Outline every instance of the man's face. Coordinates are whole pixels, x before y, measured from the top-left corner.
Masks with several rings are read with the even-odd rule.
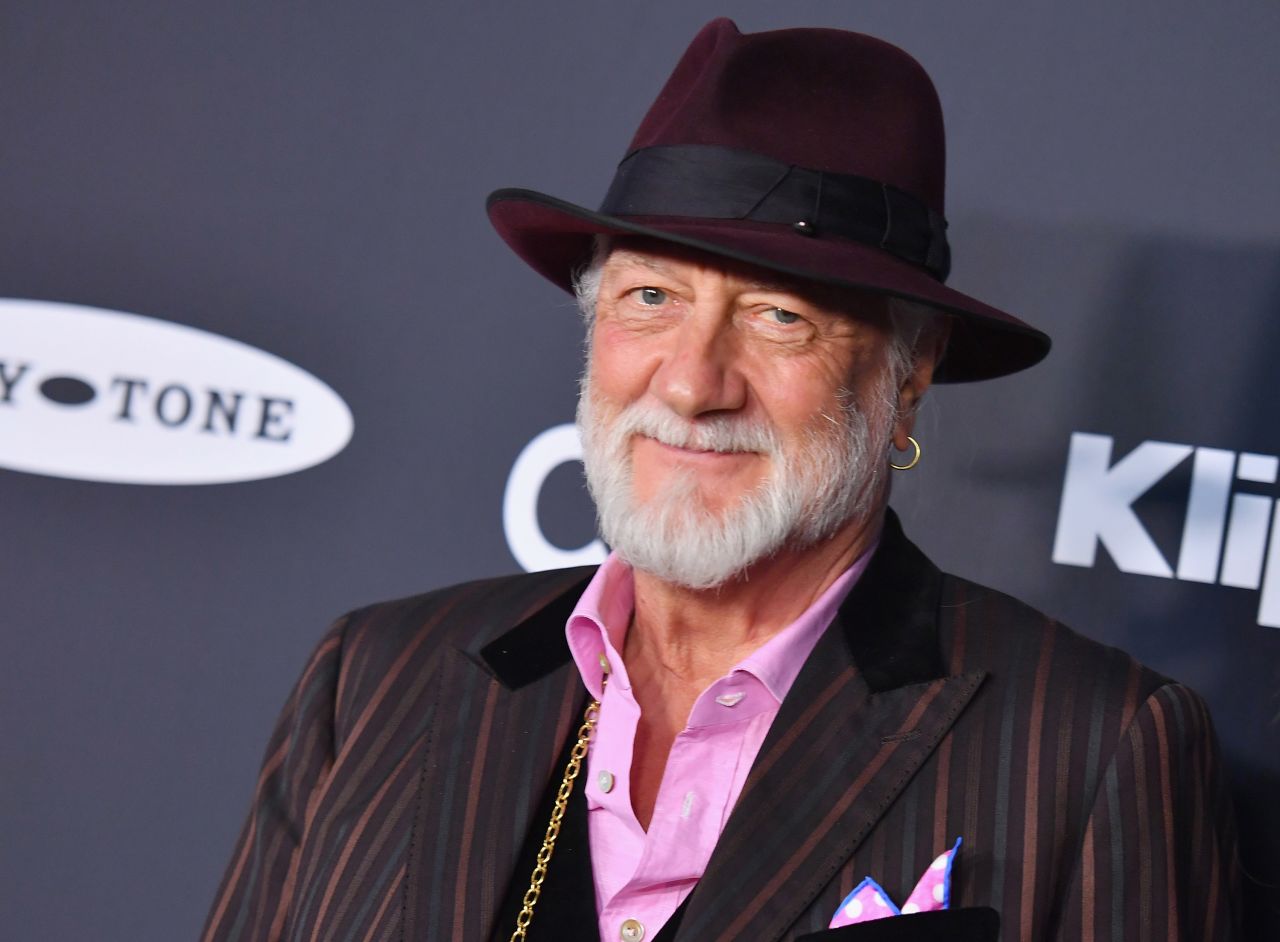
[[[673,582],[701,589],[723,583],[753,563],[784,548],[811,545],[870,513],[884,493],[885,458],[894,424],[898,389],[887,363],[890,335],[882,304],[857,296],[779,282],[770,273],[648,243],[626,242],[613,249],[604,264],[579,415],[589,481],[605,537],[631,564]]]

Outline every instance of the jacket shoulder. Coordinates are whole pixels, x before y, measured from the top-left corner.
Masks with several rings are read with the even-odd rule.
[[[337,685],[339,714],[356,712],[386,678],[421,677],[436,669],[441,657],[465,656],[477,660],[482,646],[559,599],[577,598],[594,571],[594,566],[474,580],[359,608],[341,617],[334,628],[341,641]]]
[[[1090,696],[1126,713],[1172,680],[1137,661],[1125,651],[1090,638],[1020,600],[998,590],[949,574],[943,574],[939,606],[940,642],[952,673],[977,668],[986,669],[998,686],[1013,683],[1035,686],[1033,691],[1044,695],[1088,692]]]
[[[401,648],[406,638],[428,630],[436,643],[450,643],[471,649],[523,620],[591,577],[596,567],[574,568],[492,577],[468,581],[401,598],[379,602],[355,610],[347,615],[348,632],[372,636],[392,653]]]

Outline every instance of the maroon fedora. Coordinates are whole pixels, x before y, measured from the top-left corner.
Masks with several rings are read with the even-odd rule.
[[[524,261],[556,284],[571,291],[573,273],[589,258],[595,234],[641,234],[812,281],[862,289],[923,303],[953,317],[950,344],[935,379],[954,382],[992,378],[1029,367],[1048,354],[1049,337],[1020,320],[944,285],[950,258],[944,214],[945,140],[940,106],[930,78],[915,60],[895,46],[859,33],[828,29],[791,29],[743,35],[732,21],[721,18],[705,26],[691,43],[641,124],[599,210],[594,211],[532,190],[503,188],[490,195],[486,208],[497,231]]]

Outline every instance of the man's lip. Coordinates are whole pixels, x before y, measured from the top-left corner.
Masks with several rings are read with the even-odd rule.
[[[724,452],[708,449],[700,449],[671,445],[646,435],[641,434],[637,436],[652,444],[656,445],[663,450],[685,457],[730,458],[750,456],[758,453],[750,451],[734,451]]]

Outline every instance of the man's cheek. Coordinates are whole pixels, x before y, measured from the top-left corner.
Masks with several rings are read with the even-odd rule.
[[[658,463],[657,446],[650,439],[634,436],[624,445],[624,458],[631,473],[633,491],[638,501],[644,502],[652,499],[661,488],[663,473]]]

